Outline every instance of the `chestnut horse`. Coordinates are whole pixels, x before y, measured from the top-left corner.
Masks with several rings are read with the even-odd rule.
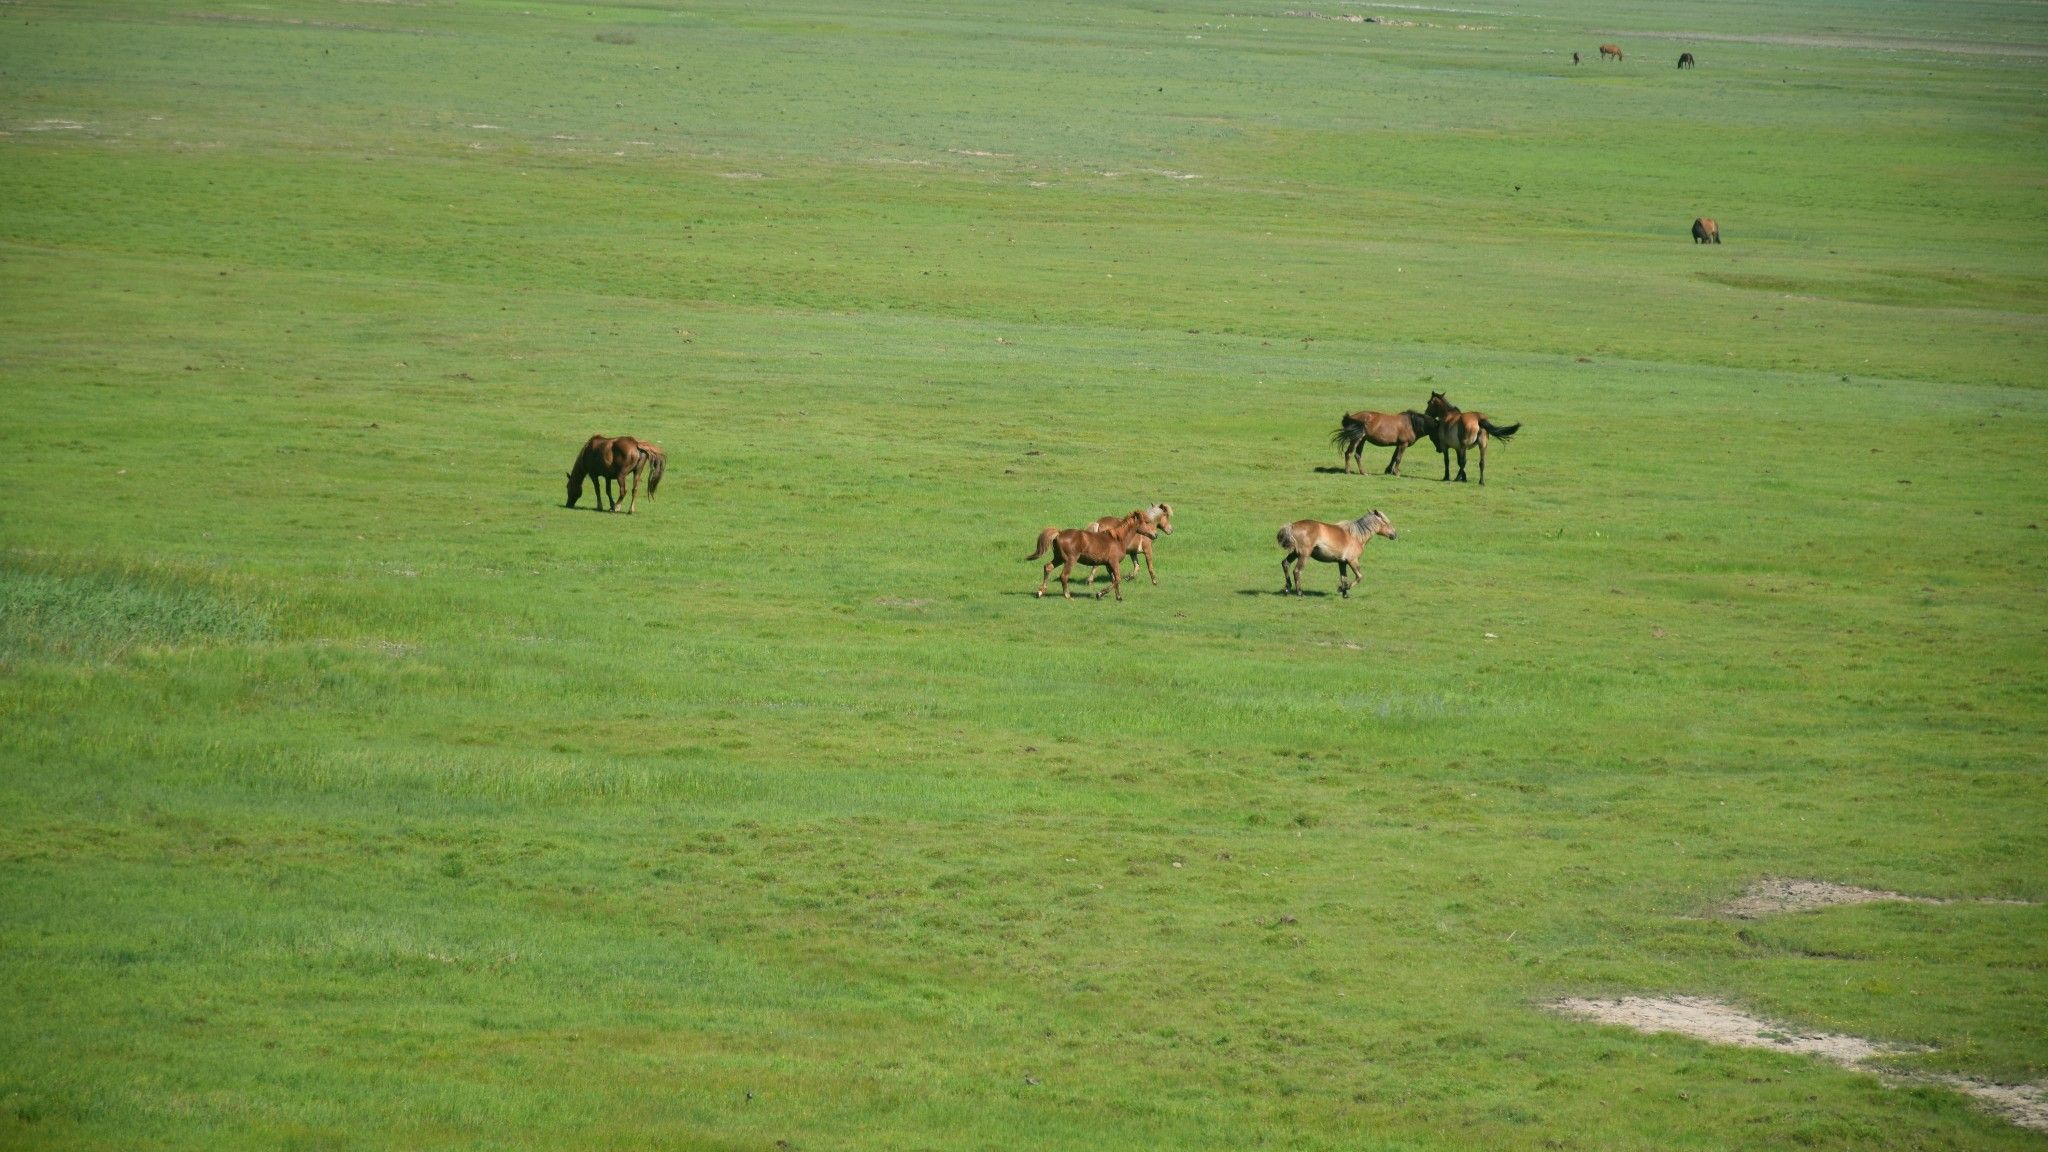
[[[607,484],[612,485],[609,497],[610,510],[615,511],[628,476],[633,480],[627,511],[629,515],[636,505],[640,476],[645,473],[650,497],[656,492],[665,470],[665,453],[654,444],[628,436],[613,438],[594,434],[580,450],[573,467],[567,476],[567,507],[574,508],[579,501],[585,479],[592,480],[598,511],[606,510]]]
[[[1097,532],[1110,530],[1123,521],[1138,518],[1155,527],[1162,534],[1172,534],[1171,506],[1162,502],[1148,508],[1138,509],[1123,517],[1103,517],[1089,524],[1083,531]],[[1142,556],[1147,574],[1156,587],[1158,583],[1152,564],[1152,538],[1139,534],[1132,537],[1127,555],[1133,557]],[[1091,566],[1083,585],[1092,585],[1097,573]],[[1135,579],[1138,568],[1137,560],[1133,559],[1129,579]]]
[[[1619,63],[1623,58],[1623,51],[1615,44],[1602,44],[1598,50],[1603,61],[1610,56]]]
[[[1483,413],[1461,411],[1451,404],[1442,392],[1433,392],[1425,410],[1437,420],[1432,436],[1434,444],[1444,459],[1444,481],[1450,481],[1450,452],[1455,450],[1458,461],[1458,481],[1465,482],[1467,451],[1476,446],[1479,454],[1480,485],[1485,485],[1487,445],[1490,438],[1496,437],[1507,443],[1519,430],[1522,424],[1498,426],[1491,423]]]
[[[1406,448],[1431,432],[1435,421],[1423,413],[1409,410],[1399,413],[1362,411],[1345,414],[1339,429],[1331,435],[1331,443],[1342,444],[1344,451],[1344,472],[1349,475],[1353,461],[1357,461],[1359,474],[1364,475],[1362,455],[1365,446],[1393,447],[1395,451],[1383,474],[1399,475],[1399,467]]]
[[[1363,580],[1357,562],[1364,547],[1375,534],[1394,540],[1397,531],[1379,510],[1375,509],[1366,515],[1353,520],[1335,524],[1311,520],[1296,521],[1280,528],[1275,541],[1287,554],[1282,561],[1284,592],[1302,595],[1301,574],[1308,558],[1339,564],[1339,594],[1348,599],[1349,590]],[[1352,577],[1351,583],[1344,582],[1347,567]]]
[[[1721,242],[1717,223],[1711,218],[1696,218],[1691,228],[1692,236],[1696,244],[1717,244]]]
[[[1051,548],[1052,558],[1044,567],[1044,578],[1036,595],[1044,597],[1054,567],[1064,564],[1060,574],[1063,596],[1071,600],[1069,577],[1076,563],[1108,569],[1116,599],[1121,600],[1121,563],[1133,548],[1133,536],[1152,537],[1158,532],[1139,512],[1116,521],[1110,529],[1104,531],[1043,529],[1038,538],[1036,550],[1026,560],[1036,560]]]

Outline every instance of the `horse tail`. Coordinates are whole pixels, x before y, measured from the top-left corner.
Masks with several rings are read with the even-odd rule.
[[[1276,543],[1282,550],[1295,551],[1292,536],[1292,525],[1282,525],[1276,535]]]
[[[1023,559],[1028,561],[1035,560],[1046,553],[1059,533],[1056,527],[1048,526],[1038,535],[1036,548],[1033,553]]]
[[[1364,438],[1366,430],[1365,425],[1346,416],[1341,426],[1331,434],[1330,443],[1343,445],[1347,450],[1357,446]]]
[[[657,490],[664,473],[665,465],[665,455],[657,450],[651,450],[647,452],[648,460],[648,493],[652,497]]]
[[[1479,420],[1480,427],[1491,436],[1504,442],[1509,441],[1519,430],[1523,426],[1519,422],[1515,424],[1502,426],[1496,426],[1482,416]]]

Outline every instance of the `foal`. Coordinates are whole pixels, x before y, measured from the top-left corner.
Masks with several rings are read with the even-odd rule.
[[[1136,510],[1124,517],[1103,517],[1089,524],[1084,531],[1106,531],[1123,521],[1137,517],[1154,526],[1163,534],[1172,534],[1171,506],[1162,502],[1148,508]],[[1142,535],[1132,536],[1129,556],[1142,556],[1147,573],[1154,585],[1158,583],[1152,564],[1152,538]],[[1085,584],[1092,584],[1097,573],[1091,566]],[[1134,558],[1129,578],[1134,579],[1137,573],[1137,562]]]
[[[1054,567],[1064,564],[1060,574],[1063,596],[1071,600],[1069,577],[1076,563],[1108,569],[1116,599],[1121,600],[1121,562],[1134,549],[1133,538],[1151,539],[1158,532],[1139,512],[1116,521],[1112,527],[1105,531],[1044,529],[1039,535],[1035,551],[1024,559],[1034,561],[1051,549],[1052,559],[1044,566],[1042,583],[1036,595],[1044,597]]]
[[[1275,541],[1287,553],[1282,562],[1284,591],[1302,595],[1301,574],[1307,558],[1339,564],[1339,593],[1345,597],[1363,579],[1357,562],[1364,546],[1375,535],[1396,539],[1396,530],[1379,510],[1375,509],[1365,516],[1337,524],[1310,520],[1297,521],[1280,528]],[[1347,566],[1353,579],[1347,584],[1344,579]]]

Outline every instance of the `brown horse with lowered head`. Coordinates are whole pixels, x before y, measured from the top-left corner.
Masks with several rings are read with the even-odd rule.
[[[1393,447],[1395,451],[1383,473],[1398,476],[1401,461],[1407,447],[1430,434],[1435,421],[1424,413],[1409,410],[1399,413],[1360,411],[1345,414],[1339,429],[1331,435],[1331,442],[1344,446],[1344,473],[1349,474],[1355,460],[1359,474],[1364,475],[1362,455],[1365,446]]]
[[[593,484],[598,511],[606,510],[608,483],[610,487],[609,510],[616,511],[627,477],[631,477],[632,487],[626,512],[630,515],[636,505],[640,477],[645,473],[650,497],[655,494],[665,471],[665,453],[656,445],[630,436],[612,437],[593,435],[582,447],[567,478],[566,507],[574,508],[581,497],[584,480],[589,479]]]
[[[1717,244],[1721,243],[1720,235],[1716,221],[1711,218],[1696,218],[1691,229],[1693,239],[1696,244]]]
[[[1036,549],[1025,560],[1036,560],[1050,549],[1053,557],[1044,567],[1043,579],[1037,595],[1044,596],[1054,568],[1064,564],[1060,574],[1063,597],[1072,600],[1068,579],[1076,564],[1108,569],[1116,599],[1121,600],[1121,563],[1133,548],[1132,539],[1137,536],[1152,537],[1158,532],[1140,512],[1118,520],[1107,531],[1063,530],[1047,526],[1039,535]]]
[[[1623,54],[1619,46],[1612,44],[1601,44],[1598,50],[1603,61],[1610,57],[1618,62],[1623,59]]]
[[[1147,508],[1137,509],[1123,517],[1101,517],[1082,530],[1093,532],[1110,530],[1122,522],[1137,518],[1156,528],[1158,534],[1172,534],[1171,506],[1163,502]],[[1135,579],[1138,567],[1137,557],[1142,556],[1147,573],[1155,587],[1159,584],[1152,566],[1152,537],[1134,533],[1126,556],[1132,557],[1132,570],[1127,578]],[[1083,585],[1092,585],[1097,573],[1091,566]]]
[[[1398,536],[1390,521],[1376,508],[1366,515],[1353,520],[1335,524],[1311,520],[1296,521],[1280,528],[1275,541],[1287,554],[1282,561],[1284,592],[1302,595],[1301,574],[1308,558],[1339,564],[1339,594],[1348,599],[1349,590],[1363,580],[1357,562],[1365,546],[1375,534],[1393,540]],[[1352,577],[1350,583],[1344,582],[1347,567]]]
[[[1479,454],[1480,485],[1485,485],[1487,445],[1491,437],[1507,442],[1522,427],[1520,423],[1496,426],[1482,413],[1461,411],[1451,404],[1442,392],[1433,392],[1425,410],[1438,421],[1432,433],[1433,443],[1444,459],[1444,481],[1450,481],[1450,452],[1456,451],[1458,463],[1457,481],[1467,481],[1466,468],[1467,452],[1476,446]]]

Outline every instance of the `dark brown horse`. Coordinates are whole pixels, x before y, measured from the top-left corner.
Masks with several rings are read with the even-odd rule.
[[[1480,485],[1485,484],[1487,446],[1490,438],[1497,438],[1507,443],[1521,428],[1522,424],[1495,426],[1482,413],[1461,411],[1451,404],[1442,392],[1433,392],[1425,410],[1437,420],[1432,436],[1433,443],[1444,459],[1444,481],[1450,481],[1450,452],[1456,451],[1458,463],[1457,481],[1467,481],[1466,469],[1467,451],[1476,446],[1479,454]]]
[[[1036,595],[1044,597],[1054,567],[1064,565],[1060,573],[1063,597],[1072,599],[1069,583],[1070,574],[1077,562],[1092,568],[1108,568],[1116,600],[1121,600],[1121,563],[1131,550],[1133,536],[1154,537],[1157,532],[1139,512],[1117,521],[1113,527],[1105,531],[1065,530],[1047,526],[1039,535],[1036,549],[1025,560],[1036,560],[1050,548],[1053,557],[1044,567],[1044,578]]]
[[[616,437],[593,435],[582,447],[567,478],[567,507],[575,507],[580,498],[585,479],[592,480],[598,510],[606,510],[607,484],[611,486],[608,509],[615,512],[627,478],[631,477],[632,487],[626,512],[630,515],[636,505],[640,477],[645,473],[650,497],[654,496],[665,470],[665,453],[654,444],[628,436]]]
[[[1696,61],[1692,53],[1683,51],[1678,59],[1677,68],[1684,69],[1696,67]]]
[[[1600,56],[1604,60],[1611,57],[1618,62],[1623,59],[1623,51],[1615,44],[1602,44],[1598,49]]]
[[[1345,414],[1339,429],[1331,435],[1331,442],[1343,446],[1344,473],[1349,474],[1355,460],[1359,474],[1364,475],[1362,455],[1365,446],[1393,447],[1395,451],[1383,474],[1398,475],[1401,461],[1407,447],[1430,434],[1435,420],[1423,413],[1410,410],[1399,413],[1361,411]]]
[[[1398,533],[1380,510],[1375,509],[1366,515],[1353,520],[1335,524],[1311,520],[1297,521],[1282,527],[1276,535],[1276,542],[1287,554],[1282,560],[1284,591],[1302,595],[1301,575],[1307,559],[1338,563],[1340,595],[1347,598],[1350,589],[1363,579],[1357,564],[1364,547],[1375,534],[1394,540]],[[1347,567],[1353,579],[1348,583],[1344,580]]]
[[[1720,235],[1717,224],[1712,218],[1696,218],[1692,226],[1691,233],[1696,244],[1717,244],[1721,243]]]
[[[1137,509],[1123,517],[1103,517],[1089,524],[1084,530],[1093,532],[1110,530],[1122,522],[1137,518],[1155,528],[1159,534],[1172,534],[1171,506],[1163,502],[1147,508]],[[1152,537],[1141,534],[1132,534],[1126,555],[1133,558],[1129,579],[1135,579],[1138,567],[1137,557],[1142,556],[1146,571],[1155,587],[1158,582],[1152,563]],[[1097,573],[1091,566],[1085,584],[1092,584]]]

